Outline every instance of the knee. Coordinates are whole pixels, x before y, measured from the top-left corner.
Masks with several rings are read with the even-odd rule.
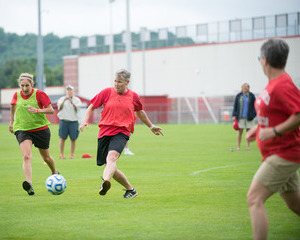
[[[26,162],[31,161],[32,157],[32,154],[30,153],[27,153],[23,154],[23,161]]]
[[[247,202],[249,207],[255,206],[256,205],[260,203],[258,196],[255,196],[257,195],[252,192],[250,190],[247,195]]]
[[[115,163],[117,160],[119,156],[119,153],[115,152],[110,152],[107,157],[107,163]]]

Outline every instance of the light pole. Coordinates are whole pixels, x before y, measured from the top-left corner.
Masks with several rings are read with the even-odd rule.
[[[110,26],[110,53],[111,69],[111,73],[109,74],[113,74],[114,70],[113,61],[114,47],[114,43],[113,26],[113,20],[112,3],[116,0],[109,0],[110,10],[110,15],[109,13],[110,20],[109,18]]]
[[[41,5],[40,0],[38,0],[38,29],[37,48],[37,64],[36,68],[37,74],[37,88],[41,90],[44,90],[45,86],[44,78],[44,74],[43,57],[43,41],[41,31]]]
[[[127,65],[127,69],[130,73],[131,71],[131,57],[132,45],[131,40],[130,23],[130,11],[129,0],[126,0],[126,30],[127,28],[126,35],[127,40],[126,43],[126,47]],[[129,85],[131,85],[130,83]]]
[[[140,39],[142,43],[142,66],[143,82],[143,94],[145,97],[146,93],[146,66],[145,49],[145,41],[147,40],[146,37],[147,29],[145,28],[141,28],[140,31]]]

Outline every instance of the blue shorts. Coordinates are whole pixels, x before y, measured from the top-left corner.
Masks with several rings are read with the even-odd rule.
[[[59,137],[65,139],[67,139],[69,135],[70,137],[70,139],[75,140],[78,138],[79,132],[79,128],[78,130],[79,125],[78,121],[68,121],[60,120],[59,125]]]

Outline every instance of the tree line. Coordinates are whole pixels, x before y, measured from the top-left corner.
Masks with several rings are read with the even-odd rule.
[[[27,72],[36,75],[37,51],[37,35],[33,34],[18,35],[14,33],[5,33],[4,29],[0,27],[0,88],[5,88],[18,87],[17,80],[21,72]],[[46,86],[52,86],[63,85],[63,69],[62,60],[64,56],[69,54],[70,37],[60,38],[51,33],[43,37],[44,61],[44,70],[46,77]]]

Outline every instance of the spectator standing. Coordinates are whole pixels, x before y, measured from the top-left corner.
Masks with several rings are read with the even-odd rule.
[[[80,99],[74,95],[74,88],[71,84],[66,87],[66,95],[60,98],[57,103],[58,111],[59,109],[58,118],[60,119],[59,124],[59,131],[60,143],[59,141],[60,149],[60,159],[65,159],[64,152],[65,142],[69,135],[71,144],[70,160],[74,158],[75,147],[76,145],[76,141],[79,135],[79,108],[82,104]]]
[[[241,87],[241,93],[237,94],[235,98],[233,111],[232,116],[233,121],[237,120],[239,128],[238,133],[238,140],[237,151],[240,151],[240,148],[242,136],[244,129],[247,131],[254,126],[254,119],[256,115],[254,104],[255,100],[256,99],[254,94],[250,91],[250,87],[248,83],[244,83]],[[247,150],[250,150],[250,141],[247,140]]]

